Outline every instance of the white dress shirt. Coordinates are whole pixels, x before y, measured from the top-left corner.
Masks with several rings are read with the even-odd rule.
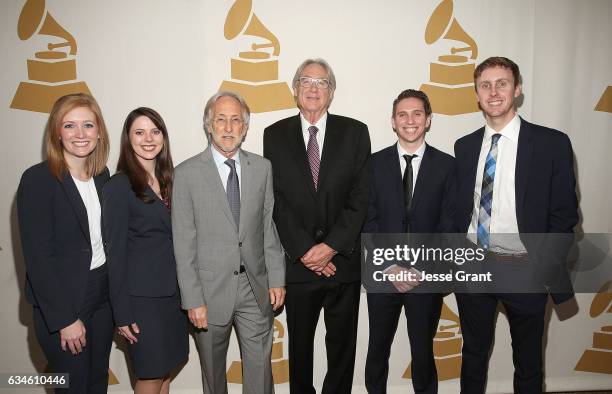
[[[211,146],[212,155],[225,191],[226,192],[227,185],[227,181],[230,174],[230,167],[224,162],[229,159],[224,156],[213,146]],[[231,157],[235,162],[236,171],[239,182],[239,190],[241,196],[242,190],[241,170],[239,150]]]
[[[495,176],[494,181],[490,225],[490,250],[497,253],[516,254],[521,254],[527,251],[518,236],[507,236],[506,234],[519,234],[516,211],[515,175],[518,141],[521,122],[517,113],[514,118],[499,132],[500,136],[498,143]],[[471,221],[468,231],[470,239],[475,242],[478,224],[478,220],[485,162],[491,146],[493,134],[498,133],[486,124],[479,157],[474,190],[474,207]],[[496,239],[495,234],[504,234]]]
[[[411,160],[413,175],[413,181],[412,190],[414,194],[414,192],[418,174],[425,150],[426,146],[424,140],[421,146],[412,154],[417,156]],[[399,159],[402,178],[402,180],[407,166],[406,161],[403,156],[408,153],[403,149],[398,141],[396,145],[397,147]]]
[[[317,127],[318,131],[316,135],[316,138],[319,149],[319,158],[322,158],[323,146],[326,126],[327,116],[327,111],[321,117],[315,124],[310,124],[305,118],[301,112],[300,114],[301,124],[305,147],[307,149],[310,136],[308,129],[311,125]]]
[[[86,181],[82,181],[74,177],[72,177],[86,209],[90,238],[92,254],[92,259],[90,263],[90,271],[104,265],[106,260],[103,244],[101,228],[101,206],[93,177]]]

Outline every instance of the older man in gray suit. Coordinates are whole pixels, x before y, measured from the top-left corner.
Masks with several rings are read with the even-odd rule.
[[[267,159],[240,149],[248,128],[250,112],[245,102],[239,95],[229,92],[218,92],[208,102],[205,108],[204,125],[209,141],[208,149],[182,163],[175,170],[172,213],[173,234],[178,276],[183,308],[187,310],[190,321],[197,329],[197,338],[202,370],[204,394],[227,393],[226,370],[226,357],[232,326],[236,328],[241,351],[243,378],[243,393],[274,393],[271,369],[271,359],[273,311],[281,307],[285,297],[285,276],[284,255],[272,217],[274,200],[273,195],[271,165]]]

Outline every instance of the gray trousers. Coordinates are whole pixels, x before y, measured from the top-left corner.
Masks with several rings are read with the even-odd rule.
[[[243,394],[274,394],[274,388],[271,369],[271,353],[273,338],[272,330],[273,314],[271,306],[264,316],[261,311],[254,296],[246,273],[241,273],[237,290],[238,294],[234,308],[232,320],[227,325],[223,326],[209,324],[207,331],[201,330],[196,334],[203,379],[203,393],[208,394],[224,394],[228,393],[226,374],[226,361],[232,326],[236,329],[240,349],[242,364]]]

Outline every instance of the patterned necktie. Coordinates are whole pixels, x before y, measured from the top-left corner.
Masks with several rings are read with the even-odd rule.
[[[495,177],[498,142],[502,134],[497,133],[492,136],[491,146],[486,158],[482,183],[478,221],[477,234],[477,243],[487,249],[489,248],[490,238],[490,227],[493,196],[494,181]]]
[[[418,155],[412,155],[404,154],[403,157],[406,162],[406,166],[403,177],[404,196],[404,200],[406,219],[406,232],[410,232],[409,224],[410,220],[411,210],[411,206],[413,190],[413,173],[412,160]]]
[[[314,126],[309,126],[308,130],[310,134],[306,151],[312,176],[315,191],[317,190],[318,184],[318,177],[319,173],[320,163],[319,147],[316,139],[316,135],[318,131],[318,128]]]
[[[239,182],[236,170],[235,164],[235,160],[231,159],[227,159],[224,163],[230,167],[230,173],[227,180],[226,191],[228,201],[230,209],[232,213],[236,225],[238,228],[240,216],[240,193]]]

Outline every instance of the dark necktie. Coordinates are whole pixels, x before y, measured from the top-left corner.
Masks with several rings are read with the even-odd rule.
[[[316,135],[318,131],[318,128],[314,126],[309,126],[308,130],[310,134],[306,151],[312,176],[315,191],[317,190],[318,184],[318,179],[320,163],[319,147],[316,139]]]
[[[418,155],[412,155],[404,154],[403,157],[406,162],[406,166],[403,177],[404,196],[404,200],[406,219],[406,228],[407,232],[410,232],[410,226],[409,228],[410,218],[410,213],[412,199],[413,189],[413,173],[412,160]]]
[[[502,134],[497,133],[492,136],[491,146],[486,159],[484,169],[480,199],[480,204],[477,231],[477,243],[487,249],[490,247],[490,228],[492,204],[494,181],[495,177],[498,142]]]
[[[224,163],[230,167],[230,173],[227,180],[226,191],[228,201],[230,209],[232,214],[237,228],[239,226],[240,212],[240,195],[239,182],[235,166],[235,160],[231,159],[227,159]]]

